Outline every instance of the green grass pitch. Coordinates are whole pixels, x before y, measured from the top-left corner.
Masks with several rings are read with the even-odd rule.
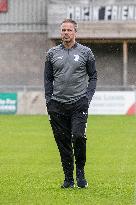
[[[63,175],[58,151],[55,143],[47,116],[27,116],[1,115],[0,118],[0,205],[65,205],[136,205],[136,116],[89,116],[87,132],[87,150],[86,177],[89,183],[89,187],[86,189],[76,189],[78,188],[63,190],[59,188],[63,180]]]

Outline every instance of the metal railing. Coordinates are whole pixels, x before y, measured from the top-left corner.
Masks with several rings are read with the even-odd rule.
[[[0,85],[0,92],[12,92],[25,91],[23,92],[28,91],[44,91],[44,86],[40,85],[42,86],[38,85],[34,86],[30,85]],[[99,91],[136,91],[136,85],[126,85],[128,86],[120,85],[98,85],[96,90]]]
[[[43,91],[44,89],[44,87],[42,86],[36,86],[22,85],[0,85],[0,92],[16,92],[20,91],[24,92],[29,91]]]

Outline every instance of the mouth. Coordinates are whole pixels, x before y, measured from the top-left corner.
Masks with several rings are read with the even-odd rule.
[[[65,38],[64,36],[63,41],[70,41],[70,38],[66,37]]]

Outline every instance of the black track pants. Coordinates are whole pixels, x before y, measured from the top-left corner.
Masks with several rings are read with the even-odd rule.
[[[48,103],[47,107],[48,113],[50,117],[50,123],[53,131],[54,137],[58,147],[60,154],[63,170],[66,178],[72,179],[73,177],[74,163],[74,157],[75,155],[75,159],[76,167],[80,169],[84,168],[86,160],[86,137],[85,133],[86,129],[86,125],[88,116],[88,101],[86,97],[84,97],[72,104],[66,104],[58,102],[54,100],[52,100]]]

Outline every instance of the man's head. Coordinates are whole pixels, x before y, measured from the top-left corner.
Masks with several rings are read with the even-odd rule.
[[[61,37],[64,44],[71,43],[72,45],[75,41],[77,30],[77,24],[74,20],[70,19],[65,19],[61,24]]]

